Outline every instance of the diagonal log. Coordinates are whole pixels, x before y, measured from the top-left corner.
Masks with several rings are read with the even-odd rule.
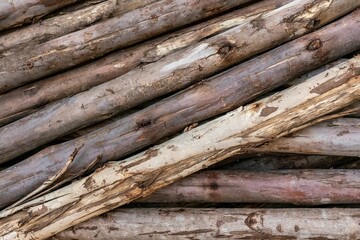
[[[227,114],[180,135],[170,140],[122,161],[109,163],[89,176],[74,182],[60,189],[15,207],[0,211],[0,236],[4,239],[31,239],[35,238],[44,239],[65,229],[139,198],[146,196],[159,189],[173,182],[243,151],[252,146],[258,146],[282,136],[321,116],[345,107],[355,101],[360,99],[360,77],[340,77],[337,71],[332,74],[320,74],[313,77],[304,83],[295,86],[251,104],[237,109]]]
[[[0,6],[0,31],[9,28],[13,27],[20,26],[25,23],[37,22],[45,15],[55,10],[65,6],[80,1],[78,0],[64,0],[60,1],[46,0],[21,0],[15,1],[1,1]]]
[[[171,53],[196,43],[209,37],[220,33],[238,25],[246,18],[250,16],[267,12],[287,3],[289,0],[272,0],[253,4],[246,7],[187,28],[158,38],[128,49],[122,50],[106,56],[98,60],[88,64],[40,81],[25,85],[7,93],[0,95],[0,126],[4,125],[21,118],[40,107],[56,100],[71,96],[113,79],[130,71],[139,66],[143,66],[159,59]],[[16,37],[17,42],[25,37]],[[0,47],[1,45],[1,36],[0,38]]]
[[[91,26],[44,43],[37,46],[0,59],[0,93],[46,76],[77,65],[104,55],[109,52],[150,38],[165,32],[213,15],[248,2],[250,0],[230,0],[225,2],[218,0],[201,1],[191,0],[161,0],[146,6],[106,20],[98,23]],[[121,4],[120,0],[117,4]]]
[[[277,44],[310,30],[309,25],[315,17],[324,21],[338,15],[342,11],[336,11],[336,14],[329,16],[333,8],[343,4],[347,1],[318,1],[312,5],[306,5],[306,1],[296,0],[284,6],[257,17],[254,16],[246,19],[244,23],[225,32],[203,41],[187,49],[169,55],[158,61],[136,69],[109,82],[102,84],[87,91],[55,103],[40,111],[19,120],[0,129],[0,162],[6,161],[79,128],[110,117],[117,113],[154,98],[185,87],[258,52],[272,47]],[[311,47],[303,54],[327,60],[328,56],[320,55],[326,51],[322,48],[314,48],[312,44],[318,47],[318,39],[305,42]],[[250,25],[251,19],[256,22],[260,20],[264,24],[260,29],[253,21]],[[356,21],[358,10],[347,20]],[[354,45],[350,43],[351,48],[360,42],[354,40]],[[309,10],[312,14],[306,14]],[[17,146],[23,146],[20,150]],[[289,17],[293,17],[290,22]],[[321,52],[317,56],[316,52]]]
[[[358,11],[318,31],[288,43],[215,77],[205,81],[185,91],[131,115],[120,119],[94,132],[65,143],[49,147],[27,159],[0,173],[0,191],[3,196],[0,200],[0,207],[5,206],[23,197],[37,188],[57,172],[61,170],[74,150],[82,146],[73,163],[63,177],[70,178],[87,168],[94,160],[101,156],[101,163],[121,158],[172,134],[179,132],[187,126],[238,107],[255,97],[311,69],[323,64],[325,60],[337,58],[354,48],[359,48],[360,43],[356,40],[360,35],[360,30],[353,29],[353,21],[357,21],[360,11]],[[326,74],[338,74],[343,77],[356,75],[360,73],[359,60],[352,59],[323,73]],[[314,38],[319,38],[325,43],[317,51],[304,51]]]
[[[89,240],[93,239],[102,240],[133,239],[216,239],[275,239],[279,240],[300,239],[336,239],[340,240],[355,239],[360,235],[359,227],[360,221],[360,208],[296,208],[266,209],[221,208],[217,209],[205,208],[196,209],[170,208],[161,209],[155,208],[141,208],[139,209],[119,209],[90,220],[56,235],[52,240],[69,240],[73,239],[84,240]]]
[[[206,171],[192,175],[157,191],[143,199],[136,202],[157,203],[169,203],[173,202],[180,203],[202,202],[223,203],[276,203],[302,205],[346,204],[356,204],[360,202],[360,178],[358,170],[318,170],[284,170],[260,172],[242,171],[220,170]]]

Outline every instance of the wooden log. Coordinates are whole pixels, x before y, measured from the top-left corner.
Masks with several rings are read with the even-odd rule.
[[[299,14],[304,14],[304,1],[296,0],[280,8],[262,15],[264,25],[262,30],[257,28],[255,24],[241,24],[221,34],[208,39],[182,51],[176,52],[165,57],[156,62],[135,69],[113,80],[76,95],[53,104],[42,110],[19,120],[0,129],[0,163],[9,160],[39,146],[77,129],[110,117],[119,112],[162,95],[182,88],[202,79],[207,76],[265,49],[273,47],[275,43],[280,43],[299,34],[309,31],[308,22],[294,20],[290,23],[286,22],[287,17]],[[338,56],[339,49],[335,49],[324,40],[335,32],[327,27],[322,36],[323,44],[317,45],[319,39],[304,39],[301,45],[291,48],[297,53],[294,62],[305,57],[319,59],[323,62],[335,55]],[[330,11],[339,4],[349,5],[344,1],[335,1],[328,5],[320,4],[311,5],[314,10],[311,15],[305,15],[310,23],[315,15],[321,20],[321,13],[329,8],[325,15],[325,19],[328,19]],[[268,71],[263,82],[257,76],[247,83],[251,85],[253,95],[246,94],[248,99],[256,95],[270,84],[270,88],[274,86]],[[338,27],[343,31],[347,31],[346,27],[356,21],[360,12],[356,11],[331,27]],[[350,38],[338,40],[348,43],[351,48],[360,43],[351,39],[359,34],[357,29],[350,27],[351,34]],[[280,58],[287,59],[283,52],[278,50],[274,63]],[[286,66],[285,69],[289,69],[289,61],[284,62],[277,62],[279,68]],[[220,106],[225,111],[223,104],[226,99],[218,98],[222,101],[215,100],[218,104],[211,107]],[[239,72],[243,71],[241,67],[231,72],[237,80]],[[252,19],[258,21],[258,15],[246,19],[244,23],[248,22]],[[309,44],[319,46],[315,50],[312,46],[305,52]],[[308,64],[301,61],[299,68],[303,68],[302,63],[311,68]],[[226,84],[224,88],[228,91],[232,91]],[[136,121],[144,121],[146,126],[147,119],[141,119]],[[268,66],[269,58],[263,64]],[[273,31],[264,31],[265,27]],[[259,70],[259,63],[254,63]],[[136,128],[145,124],[139,123]],[[16,146],[22,146],[21,150]],[[319,35],[312,35],[319,38]],[[239,87],[235,81],[235,86]],[[285,70],[286,74],[290,72]],[[275,83],[281,84],[281,81]],[[333,43],[337,42],[336,38]],[[244,85],[239,88],[243,89]],[[209,95],[213,99],[213,95]]]
[[[254,149],[255,152],[280,153],[315,154],[360,157],[360,119],[354,118],[343,118],[341,119],[337,119],[324,122],[302,130],[263,145],[261,147]]]
[[[317,75],[305,82],[259,101],[237,109],[223,116],[199,126],[172,139],[122,161],[109,163],[89,176],[77,181],[57,190],[24,203],[20,202],[14,206],[0,212],[0,236],[4,239],[44,239],[79,223],[139,198],[144,197],[159,189],[173,182],[245,150],[249,146],[260,145],[279,137],[283,136],[309,122],[331,112],[344,107],[360,99],[360,77],[341,77],[338,71],[331,74],[323,74]],[[75,159],[78,150],[77,149],[69,156],[68,165]],[[60,172],[44,185],[49,185],[59,177]],[[47,186],[43,186],[29,196],[39,192]],[[62,172],[66,170],[65,166]]]
[[[42,21],[29,26],[0,36],[0,51],[4,57],[16,52],[21,52],[25,48],[30,46],[33,47],[36,45],[56,38],[81,29],[102,19],[108,18],[110,14],[114,12],[116,5],[116,0],[108,0],[79,10],[62,15],[59,15]]]
[[[14,54],[0,59],[0,93],[46,76],[77,65],[104,55],[109,52],[155,36],[165,32],[204,18],[221,12],[249,1],[250,0],[230,0],[225,2],[218,0],[201,1],[189,0],[162,0],[147,6],[133,10],[120,16],[116,16],[78,31],[39,45],[31,49],[25,49],[20,53]]]
[[[55,10],[65,6],[80,1],[78,0],[65,0],[59,1],[45,0],[20,0],[16,1],[1,1],[0,6],[0,31],[5,29],[22,25],[25,23],[37,22],[45,15]]]
[[[238,170],[261,171],[269,171],[291,169],[324,169],[333,168],[337,166],[341,166],[344,162],[347,163],[349,162],[348,158],[337,156],[308,155],[268,155],[243,159],[242,160],[241,155],[230,158],[226,161],[230,162],[225,165],[219,166],[219,169],[230,170]]]
[[[157,203],[175,202],[189,203],[193,202],[198,203],[202,202],[221,203],[277,203],[301,205],[347,204],[357,204],[360,200],[360,178],[358,170],[318,170],[282,170],[261,172],[257,171],[242,171],[238,170],[234,171],[228,170],[207,171],[195,174],[172,184],[155,192],[144,199],[139,199],[138,202]]]
[[[256,96],[289,80],[305,71],[322,64],[327,59],[336,58],[345,47],[341,46],[350,46],[354,43],[360,44],[356,39],[360,36],[360,28],[357,34],[350,23],[358,18],[350,16],[338,21],[319,31],[293,41],[240,65],[232,70],[201,83],[196,86],[129,116],[122,118],[107,126],[87,135],[62,144],[49,147],[0,173],[0,192],[4,197],[0,198],[0,208],[26,195],[40,186],[49,178],[61,170],[74,150],[74,147],[80,148],[76,157],[63,176],[65,179],[74,176],[88,168],[94,160],[101,156],[100,163],[119,159],[131,153],[179,131],[192,124],[240,106]],[[323,73],[331,76],[336,73],[343,77],[357,75],[360,70],[359,66],[350,60],[340,65]],[[316,51],[303,51],[315,38],[321,38],[324,43],[322,47]],[[356,14],[360,14],[359,10]]]
[[[85,240],[95,239],[99,240],[132,239],[215,239],[281,239],[285,240],[292,239],[356,239],[360,233],[359,228],[360,220],[359,215],[360,209],[356,208],[294,208],[260,209],[227,208],[209,209],[187,209],[179,208],[171,209],[141,208],[139,209],[118,209],[73,227],[55,236],[52,240],[68,240],[72,239]]]
[[[243,22],[245,18],[253,15],[267,12],[287,3],[289,1],[279,0],[273,0],[260,2],[216,18],[176,32],[128,49],[122,50],[104,57],[96,61],[50,78],[23,86],[13,90],[0,96],[0,126],[4,125],[21,118],[36,110],[37,108],[56,100],[71,96],[113,79],[135,68],[140,65],[143,66],[150,62],[163,57],[175,51],[189,46],[215,34],[222,32]]]

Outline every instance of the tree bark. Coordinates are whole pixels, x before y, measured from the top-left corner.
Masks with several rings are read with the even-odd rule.
[[[76,95],[53,104],[42,110],[19,120],[0,129],[0,163],[9,160],[39,146],[77,129],[110,117],[117,113],[128,109],[139,104],[187,86],[254,54],[272,47],[277,44],[310,30],[308,24],[312,22],[314,17],[321,20],[324,13],[324,19],[328,19],[333,7],[341,7],[347,1],[334,1],[330,3],[326,1],[317,2],[313,5],[307,5],[306,1],[295,0],[279,9],[271,11],[260,17],[264,27],[259,30],[255,23],[245,24],[246,22],[259,21],[259,16],[254,16],[246,19],[244,23],[221,34],[208,39],[182,51],[171,54],[156,62],[133,70],[113,80]],[[324,47],[327,42],[323,42],[322,47],[318,48],[311,47],[307,49],[309,45],[317,44],[319,40],[304,38],[301,46],[292,46],[298,55],[293,59],[294,63],[302,57],[315,58],[323,62],[335,55],[338,56],[339,49],[335,49],[331,46]],[[268,71],[263,83],[259,78],[252,78],[249,83],[254,90],[248,99],[257,94],[266,87],[274,87],[281,83],[280,79],[274,86]],[[352,15],[330,27],[338,26],[342,31],[347,31],[346,25],[356,22],[360,11],[355,11]],[[352,27],[348,30],[353,34],[347,39],[342,39],[350,48],[360,44],[358,40],[352,41],[352,36],[358,36],[360,30]],[[303,6],[312,7],[312,14],[305,14],[307,21],[294,18],[290,24],[287,19],[294,15],[304,14]],[[287,62],[276,62],[287,69],[291,68],[286,55],[278,49],[274,62],[280,58]],[[312,36],[325,38],[335,33],[331,30],[324,31],[322,36],[314,35]],[[218,104],[213,107],[221,105],[225,112],[224,104],[225,98],[218,98],[222,101],[215,100]],[[140,119],[136,121],[145,121],[137,124],[137,128],[142,125],[148,125],[148,119]],[[240,67],[231,73],[236,74],[235,79],[239,78],[238,71],[242,71]],[[258,69],[260,63],[251,61]],[[268,65],[269,59],[266,59],[262,64]],[[300,61],[304,66],[312,67]],[[266,32],[266,27],[273,30]],[[231,91],[226,84],[225,89]],[[203,87],[209,87],[206,82]],[[237,81],[231,85],[238,85]],[[271,86],[266,85],[268,80]],[[20,150],[17,146],[22,146]],[[342,11],[336,11],[337,14]]]
[[[10,0],[12,1],[1,1],[0,6],[0,31],[9,28],[23,25],[25,23],[37,22],[45,15],[55,10],[65,6],[80,1],[78,0],[64,0],[60,1],[44,0],[22,0],[16,1]]]
[[[289,80],[305,71],[322,64],[329,58],[337,57],[339,53],[352,43],[360,43],[356,40],[360,35],[360,28],[357,34],[347,18],[357,21],[355,16],[349,16],[319,31],[288,43],[280,47],[242,64],[227,72],[203,82],[187,90],[131,115],[120,119],[109,125],[86,135],[59,145],[49,147],[0,173],[0,194],[5,197],[0,198],[0,208],[24,196],[43,184],[46,180],[61,170],[76,147],[82,146],[73,162],[69,167],[63,177],[68,178],[85,170],[97,157],[101,155],[100,163],[116,160],[156,142],[165,137],[174,134],[192,124],[225,112],[240,106],[256,96]],[[322,73],[322,75],[338,73],[341,77],[353,76],[360,73],[360,66],[357,60],[351,60]],[[324,42],[323,47],[315,51],[303,51],[314,39],[319,38]],[[339,41],[330,41],[334,39]],[[360,14],[359,10],[356,14]]]
[[[46,76],[77,65],[98,57],[117,49],[125,47],[140,41],[145,40],[170,30],[198,20],[221,12],[249,1],[250,0],[230,0],[225,2],[218,0],[201,1],[189,0],[163,0],[152,4],[106,20],[78,31],[39,45],[33,48],[0,59],[0,93]],[[345,11],[350,10],[346,7]]]
[[[157,203],[176,202],[189,203],[193,202],[230,203],[277,203],[301,205],[347,204],[356,204],[360,202],[360,178],[358,170],[318,170],[290,170],[258,172],[222,170],[214,171],[207,171],[195,174],[172,184],[155,192],[144,199],[139,199],[138,202]]]
[[[272,0],[270,1],[263,1],[219,17],[176,32],[128,49],[116,52],[96,61],[50,78],[23,86],[13,90],[0,96],[0,126],[4,125],[21,118],[36,110],[36,108],[56,100],[71,96],[113,79],[132,70],[140,65],[143,66],[180,49],[187,47],[204,39],[212,35],[220,33],[243,22],[245,18],[256,14],[265,13],[289,2],[284,0]]]
[[[52,240],[68,240],[72,239],[85,240],[95,239],[100,240],[137,239],[141,240],[148,239],[269,239],[279,240],[300,239],[336,239],[340,240],[355,239],[360,235],[359,227],[360,221],[358,208],[346,209],[337,208],[329,209],[290,208],[286,209],[243,209],[239,208],[201,209],[162,209],[146,208],[144,209],[119,209],[82,223],[56,235]]]
[[[0,212],[0,235],[4,239],[31,239],[36,238],[43,239],[79,223],[139,198],[144,197],[159,189],[173,182],[245,150],[250,146],[260,145],[279,137],[283,136],[309,122],[331,112],[345,107],[360,98],[360,77],[341,77],[338,71],[330,73],[326,76],[322,74],[316,76],[303,83],[243,107],[237,109],[227,114],[184,133],[170,140],[131,157],[123,161],[110,163],[89,176],[74,182],[60,189],[16,206],[12,207]],[[67,165],[71,163],[76,156],[78,148],[69,157]],[[46,184],[52,183],[50,179]]]
[[[4,57],[16,52],[21,52],[25,48],[33,47],[37,45],[67,34],[81,29],[102,19],[108,18],[114,11],[116,6],[116,0],[108,0],[79,10],[62,15],[59,15],[42,21],[31,25],[13,32],[8,33],[0,36],[0,51]]]
[[[352,118],[344,118],[324,122],[302,130],[263,145],[259,148],[254,149],[255,152],[280,153],[315,154],[360,157],[360,119]]]

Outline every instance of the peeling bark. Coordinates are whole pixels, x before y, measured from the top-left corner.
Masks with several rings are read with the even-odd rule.
[[[23,25],[25,23],[37,22],[45,15],[55,10],[65,6],[80,1],[78,0],[64,0],[60,1],[46,0],[16,0],[18,1],[10,0],[5,1],[0,1],[0,31],[9,28]]]
[[[281,240],[300,239],[319,239],[323,240],[336,239],[340,240],[351,239],[357,239],[360,233],[359,229],[360,219],[360,209],[341,209],[337,208],[331,209],[314,209],[304,208],[282,209],[241,209],[237,208],[225,209],[160,209],[149,208],[145,209],[118,209],[73,227],[55,236],[52,240],[68,240],[72,239],[85,240],[95,239],[100,240],[137,239],[141,240],[146,239],[267,239]]]
[[[358,19],[351,15],[338,21],[319,31],[288,43],[224,73],[214,77],[171,97],[131,115],[120,119],[94,132],[62,144],[49,147],[0,173],[0,194],[5,197],[0,198],[0,207],[6,206],[39,187],[42,183],[62,169],[68,158],[75,148],[83,145],[74,162],[69,167],[63,177],[66,179],[83,171],[96,159],[101,155],[100,163],[116,160],[175,133],[194,123],[238,107],[255,97],[310,69],[322,64],[328,59],[336,58],[341,54],[345,54],[343,45],[360,44],[356,39],[360,36],[360,30],[356,33],[348,19]],[[337,75],[344,78],[360,74],[360,67],[359,60],[352,59],[321,74],[329,76]],[[316,52],[307,52],[303,50],[313,38],[321,36],[324,42],[322,49]],[[325,56],[325,58],[314,57],[314,54]],[[330,41],[336,38],[338,41]],[[11,137],[15,137],[13,131]],[[8,147],[14,146],[10,143]],[[359,10],[355,14],[359,15]]]
[[[41,106],[60,99],[71,96],[113,79],[132,70],[140,65],[143,66],[159,59],[171,53],[191,45],[209,37],[214,34],[218,34],[243,22],[245,18],[253,15],[267,12],[285,4],[289,0],[272,0],[269,1],[257,3],[233,12],[176,32],[128,49],[122,50],[104,57],[96,61],[44,80],[29,84],[13,90],[0,96],[0,126],[10,123],[23,117],[34,111]]]
[[[99,57],[114,50],[125,47],[140,41],[145,40],[165,32],[184,25],[221,12],[249,1],[250,0],[231,0],[227,1],[213,0],[206,1],[186,0],[162,0],[141,8],[136,9],[120,16],[116,16],[78,31],[41,44],[31,49],[26,49],[20,53],[14,54],[0,59],[0,93],[49,75]]]
[[[297,129],[313,120],[331,112],[345,107],[355,101],[360,99],[360,77],[341,78],[336,71],[335,76],[317,75],[305,82],[251,104],[237,109],[223,116],[199,126],[172,139],[122,161],[109,163],[89,176],[74,182],[62,188],[14,207],[9,208],[0,212],[0,235],[4,239],[31,239],[36,238],[43,239],[86,220],[99,215],[141,197],[145,197],[155,191],[173,182],[245,150],[251,146],[258,146],[287,134],[293,129]],[[258,228],[252,219],[244,222],[251,225],[253,230]],[[278,109],[270,114],[262,114],[269,107]]]
[[[246,22],[252,22],[248,18],[241,24],[223,33],[203,41],[187,49],[173,53],[151,64],[137,68],[113,80],[71,97],[55,103],[40,111],[19,120],[0,129],[0,163],[9,160],[39,146],[77,129],[110,117],[119,112],[124,111],[137,105],[173,91],[179,90],[256,53],[272,47],[309,30],[306,26],[310,23],[294,19],[292,23],[284,22],[284,17],[291,16],[295,13],[301,13],[307,2],[296,0],[280,8],[261,15],[266,28],[271,28],[272,31],[258,30]],[[288,70],[290,59],[295,62],[303,57],[314,58],[324,61],[339,53],[339,49],[334,50],[333,46],[324,47],[327,43],[324,42],[323,47],[313,51],[303,51],[303,43],[309,44],[314,40],[305,38],[300,46],[292,46],[294,51],[299,55],[289,59],[284,56],[284,52],[277,52],[274,62],[280,58],[286,62],[276,62]],[[356,38],[360,32],[356,28],[346,29],[352,21],[356,21],[360,11],[356,11],[333,27],[338,26],[343,31],[349,30]],[[320,17],[325,8],[339,7],[338,4],[345,4],[346,1],[335,1],[328,5],[320,7],[315,3],[312,14],[306,16],[309,22],[315,16]],[[262,76],[266,79],[251,78],[250,82],[256,95],[267,86],[267,81],[272,75]],[[333,35],[334,31],[328,30],[321,37],[326,38]],[[350,48],[360,44],[358,40],[349,42]],[[227,99],[219,98],[217,106]],[[300,69],[304,63],[311,70],[310,66],[301,61]],[[347,39],[341,39],[340,41],[350,41],[351,37]],[[269,58],[263,64],[268,66]],[[235,70],[235,80],[239,77]],[[260,64],[252,62],[258,68]],[[17,146],[23,146],[20,150]],[[269,81],[271,86],[273,81]],[[229,89],[227,85],[225,89]]]
[[[139,199],[139,202],[156,203],[176,202],[177,203],[201,202],[222,203],[279,203],[301,205],[347,204],[356,204],[360,202],[360,178],[358,170],[318,170],[288,170],[259,172],[220,170],[222,171],[207,171],[195,174],[172,184],[155,192],[144,199]]]

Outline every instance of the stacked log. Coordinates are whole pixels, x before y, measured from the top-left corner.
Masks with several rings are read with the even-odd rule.
[[[48,2],[23,0],[15,3],[0,3],[0,239],[175,239],[234,238],[257,239],[261,238],[288,239],[356,239],[358,235],[359,172],[360,142],[360,55],[359,1],[355,0],[262,0],[221,1],[165,0],[128,1],[106,0]],[[339,214],[348,220],[344,223],[337,219]],[[354,209],[334,208],[346,204]],[[162,224],[165,217],[174,224]]]

